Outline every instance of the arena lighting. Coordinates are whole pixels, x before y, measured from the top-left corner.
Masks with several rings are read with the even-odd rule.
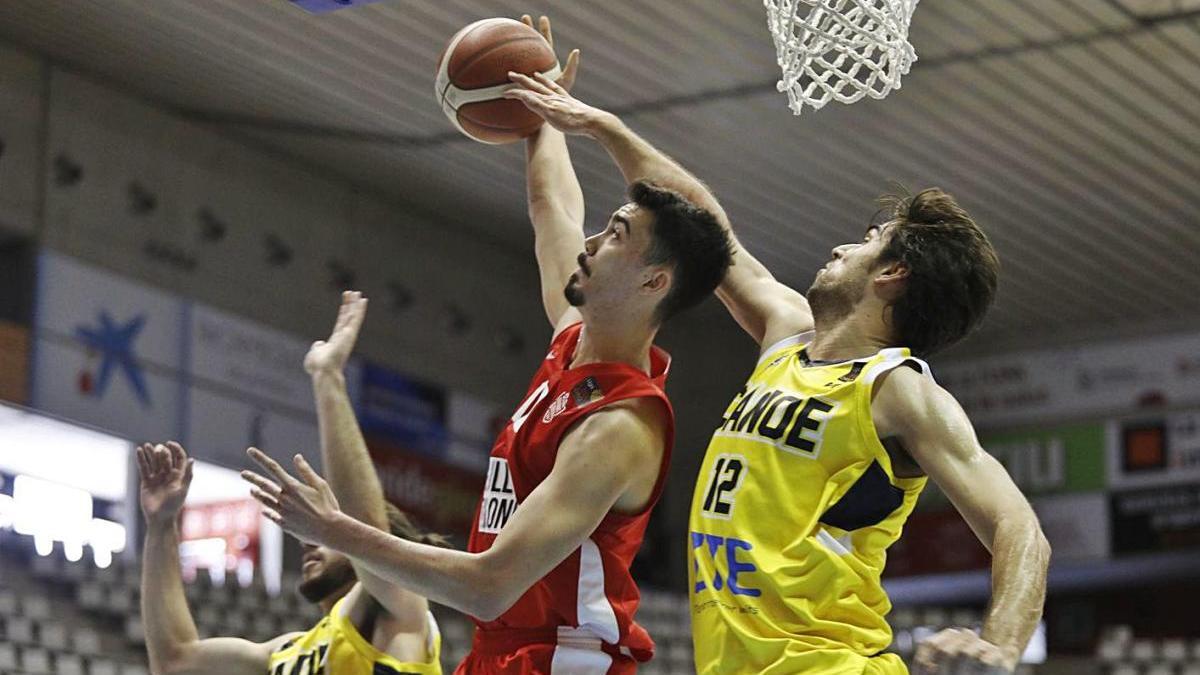
[[[131,444],[124,439],[20,408],[0,404],[0,469],[12,475],[23,474],[85,491],[97,499],[120,503],[125,501]]]
[[[92,495],[83,490],[19,474],[14,480],[14,495],[0,500],[0,529],[8,522],[16,533],[34,537],[35,551],[43,557],[51,554],[55,540],[63,543],[64,556],[68,561],[76,562],[82,559],[85,544],[93,549],[93,558],[96,565],[103,568],[111,564],[113,554],[124,550],[127,542],[126,528],[117,522],[92,517],[93,503]]]

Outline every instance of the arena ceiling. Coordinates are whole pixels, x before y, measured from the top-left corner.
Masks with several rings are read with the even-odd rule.
[[[450,34],[475,18],[545,11],[553,16],[559,49],[582,48],[583,65],[576,93],[585,100],[623,113],[629,124],[691,168],[717,190],[745,243],[788,283],[805,288],[835,244],[858,238],[874,210],[873,200],[893,179],[915,188],[937,184],[955,193],[986,227],[1002,256],[1004,267],[999,304],[967,351],[1162,331],[1200,321],[1200,14],[1192,0],[1011,0],[1004,2],[921,1],[910,34],[921,59],[894,95],[793,117],[774,85],[778,72],[762,5],[754,0],[575,1],[392,0],[322,16],[309,15],[281,0],[26,0],[0,3],[0,36],[212,126],[375,189],[462,236],[485,237],[522,254],[529,249],[520,147],[493,148],[462,139],[447,122],[431,95],[435,60]],[[601,150],[580,140],[572,148],[589,203],[589,223],[596,228],[621,199],[622,183]]]

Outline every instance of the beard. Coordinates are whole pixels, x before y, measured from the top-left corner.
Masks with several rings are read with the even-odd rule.
[[[859,284],[834,281],[826,282],[819,278],[814,280],[806,294],[815,321],[828,324],[839,320],[849,315],[865,294],[866,288],[865,284]]]
[[[574,273],[570,278],[564,289],[564,295],[569,304],[573,307],[579,307],[584,305],[585,299],[583,293],[578,284],[578,273]]]
[[[317,576],[301,581],[296,590],[308,601],[312,603],[318,603],[325,599],[335,592],[356,581],[356,576],[351,563],[347,560],[338,560],[327,563],[325,569]]]

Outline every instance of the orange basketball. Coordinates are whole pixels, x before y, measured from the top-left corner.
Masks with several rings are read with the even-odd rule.
[[[503,92],[513,86],[506,73],[513,71],[529,75],[540,72],[555,80],[560,74],[560,68],[552,48],[536,30],[518,21],[505,18],[491,18],[472,23],[455,34],[439,59],[435,87],[438,100],[448,118],[463,133],[480,142],[498,144],[515,142],[535,132],[544,121],[520,102],[502,98]]]

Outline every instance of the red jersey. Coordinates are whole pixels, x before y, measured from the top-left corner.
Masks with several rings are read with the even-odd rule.
[[[511,608],[494,621],[477,623],[474,653],[516,652],[524,645],[550,645],[548,652],[583,646],[621,658],[647,661],[653,654],[654,644],[647,632],[633,620],[641,596],[629,570],[643,539],[651,510],[661,494],[674,436],[674,414],[663,388],[670,361],[668,353],[656,347],[652,349],[650,374],[626,363],[592,363],[569,369],[583,326],[577,323],[559,333],[530,385],[526,398],[498,436],[491,452],[487,479],[470,534],[468,551],[485,552],[523,501],[551,473],[562,436],[580,419],[619,400],[648,397],[660,401],[666,414],[664,453],[653,493],[646,507],[636,514],[609,513],[581,546],[530,588]],[[495,672],[491,667],[472,666],[470,656],[458,672]],[[548,672],[535,667],[524,667],[510,672]],[[569,666],[571,660],[556,654],[554,661]]]

